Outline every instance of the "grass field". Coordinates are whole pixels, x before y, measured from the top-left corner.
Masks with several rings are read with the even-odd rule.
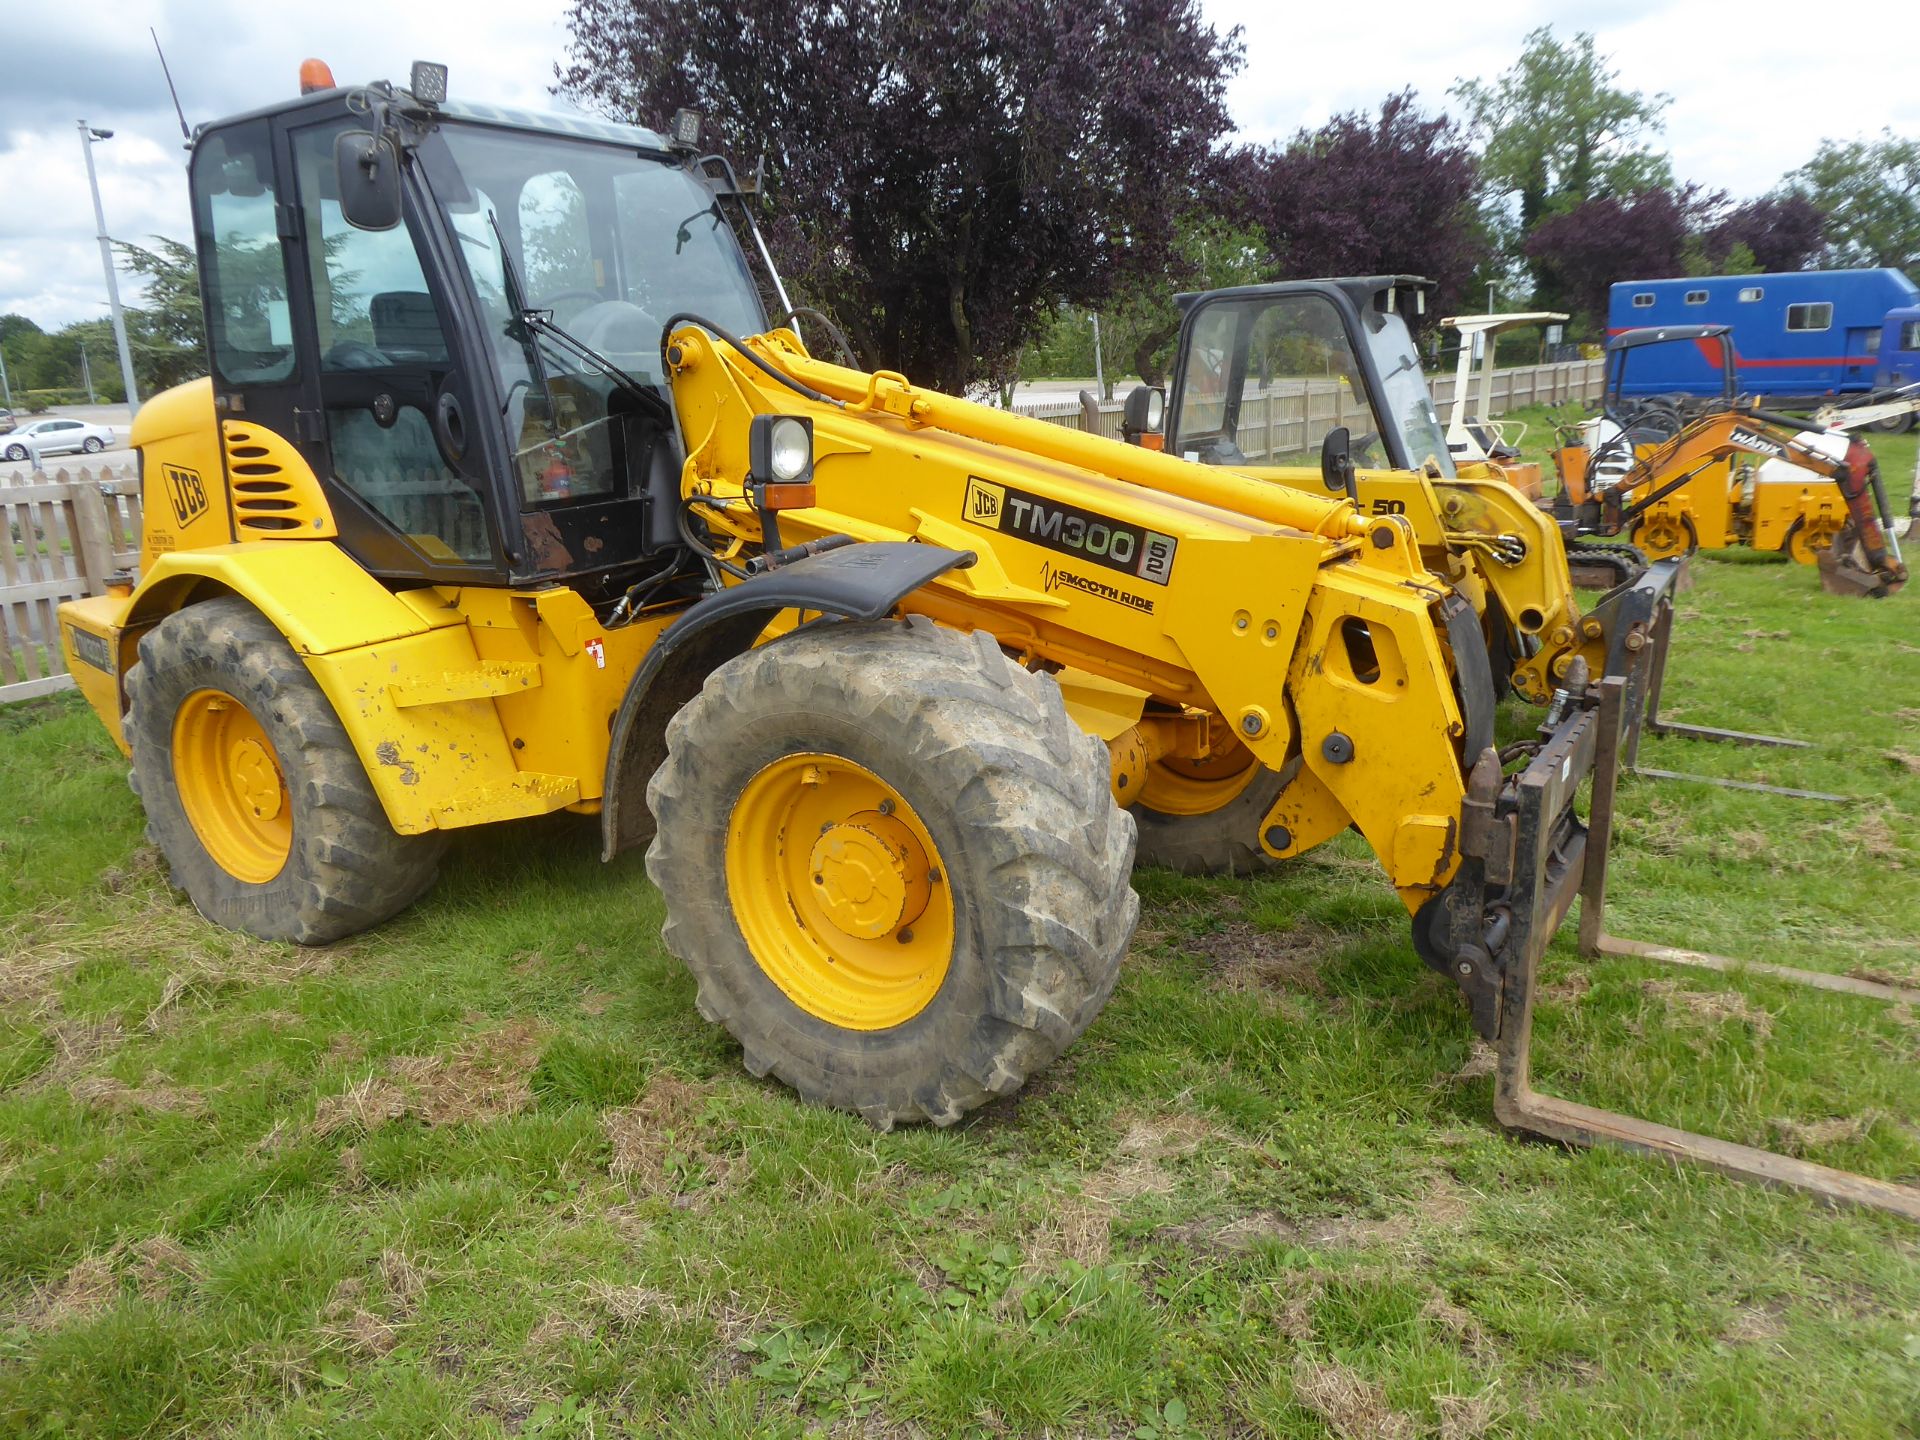
[[[1021,1095],[950,1131],[878,1134],[745,1075],[735,1045],[695,1015],[690,979],[659,947],[660,905],[637,856],[603,868],[592,823],[565,819],[461,836],[431,897],[380,932],[323,952],[255,943],[207,927],[164,886],[118,756],[71,697],[0,712],[0,1434],[295,1436],[1265,1435],[1390,1440],[1419,1436],[1874,1437],[1920,1434],[1920,1236],[1909,1226],[1614,1153],[1571,1153],[1503,1138],[1490,1121],[1491,1082],[1451,986],[1414,959],[1403,913],[1365,850],[1343,839],[1273,878],[1232,884],[1141,873],[1144,920],[1113,1004],[1066,1059]],[[1682,606],[1669,709],[1687,718],[1817,739],[1810,752],[1734,751],[1655,741],[1648,762],[1852,793],[1848,808],[1638,780],[1624,788],[1611,920],[1621,933],[1795,965],[1920,980],[1920,590],[1877,603],[1821,596],[1812,571],[1737,555],[1703,560]],[[1622,962],[1580,963],[1564,943],[1549,962],[1537,1064],[1548,1089],[1893,1179],[1920,1180],[1920,1016],[1871,1002]],[[1903,500],[1914,442],[1878,441]]]

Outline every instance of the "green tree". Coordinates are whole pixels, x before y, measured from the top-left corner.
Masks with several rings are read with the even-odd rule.
[[[126,242],[117,242],[123,270],[145,279],[144,304],[127,312],[129,340],[137,382],[144,396],[207,372],[196,254],[190,245],[157,235],[153,250]]]
[[[1785,177],[1782,192],[1807,198],[1826,212],[1825,241],[1820,261],[1828,266],[1888,266],[1905,269],[1920,264],[1920,140],[1900,138],[1888,130],[1878,140],[1823,141],[1811,161]]]
[[[1596,49],[1592,34],[1580,31],[1562,43],[1549,25],[1528,33],[1517,63],[1492,81],[1462,80],[1449,92],[1463,104],[1471,129],[1484,144],[1480,174],[1491,228],[1515,258],[1543,219],[1567,212],[1592,199],[1624,196],[1672,185],[1671,166],[1658,144],[1671,96],[1626,89],[1618,84],[1618,73]]]

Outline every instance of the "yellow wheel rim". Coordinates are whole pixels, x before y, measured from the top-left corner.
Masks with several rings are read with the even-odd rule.
[[[1672,515],[1662,514],[1651,517],[1636,528],[1632,538],[1634,544],[1652,561],[1687,553],[1690,541],[1689,534],[1680,519]]]
[[[1250,751],[1235,739],[1224,717],[1215,715],[1210,723],[1210,753],[1204,760],[1164,755],[1149,764],[1139,803],[1161,814],[1190,817],[1212,814],[1239,797],[1261,770]]]
[[[900,1025],[920,1013],[939,991],[952,961],[956,931],[951,889],[938,848],[918,815],[895,789],[866,768],[841,756],[803,752],[772,762],[751,778],[735,803],[727,834],[726,878],[735,920],[758,966],[792,1001],[812,1017],[843,1028],[870,1032]]]
[[[1804,520],[1793,528],[1787,543],[1788,554],[1796,562],[1808,565],[1817,564],[1819,553],[1831,548],[1839,528],[1837,521],[1830,523],[1823,519]]]
[[[175,786],[190,825],[213,860],[237,880],[258,884],[272,880],[284,867],[292,846],[291,802],[279,760],[261,725],[239,700],[222,691],[204,688],[189,695],[176,712],[171,740]]]

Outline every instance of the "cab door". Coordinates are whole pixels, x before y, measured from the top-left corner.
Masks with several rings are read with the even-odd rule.
[[[386,231],[356,228],[342,214],[333,153],[338,134],[365,122],[341,116],[289,128],[288,146],[295,197],[296,251],[303,263],[296,278],[312,328],[311,393],[320,472],[333,497],[343,542],[370,571],[387,577],[457,583],[505,579],[506,569],[492,492],[478,439],[479,413],[469,368],[460,359],[444,285],[431,283],[419,206],[408,202],[402,223]]]

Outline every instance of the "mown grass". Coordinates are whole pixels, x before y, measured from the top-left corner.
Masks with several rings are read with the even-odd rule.
[[[49,1434],[784,1436],[804,1433],[1362,1436],[1852,1436],[1920,1434],[1920,1256],[1913,1227],[1615,1153],[1571,1153],[1502,1137],[1456,994],[1412,956],[1403,915],[1364,849],[1343,839],[1272,879],[1232,883],[1141,873],[1146,918],[1113,1003],[1077,1048],[1025,1092],[951,1131],[878,1134],[744,1075],[735,1045],[694,1013],[690,980],[659,946],[660,903],[636,857],[602,867],[590,823],[560,819],[460,837],[430,898],[380,932],[319,953],[246,941],[205,925],[163,885],[118,759],[85,709],[69,697],[0,711],[0,1433]],[[1620,932],[1750,957],[1920,981],[1920,642],[1911,593],[1880,604],[1821,596],[1810,571],[1747,556],[1698,563],[1668,690],[1675,715],[1815,739],[1811,752],[1741,751],[1659,741],[1650,762],[1859,794],[1847,808],[1637,780],[1624,789],[1611,918]],[[1546,1088],[1895,1179],[1920,1181],[1920,1027],[1908,1011],[1767,982],[1577,960],[1566,943],[1549,959],[1537,1065]]]

